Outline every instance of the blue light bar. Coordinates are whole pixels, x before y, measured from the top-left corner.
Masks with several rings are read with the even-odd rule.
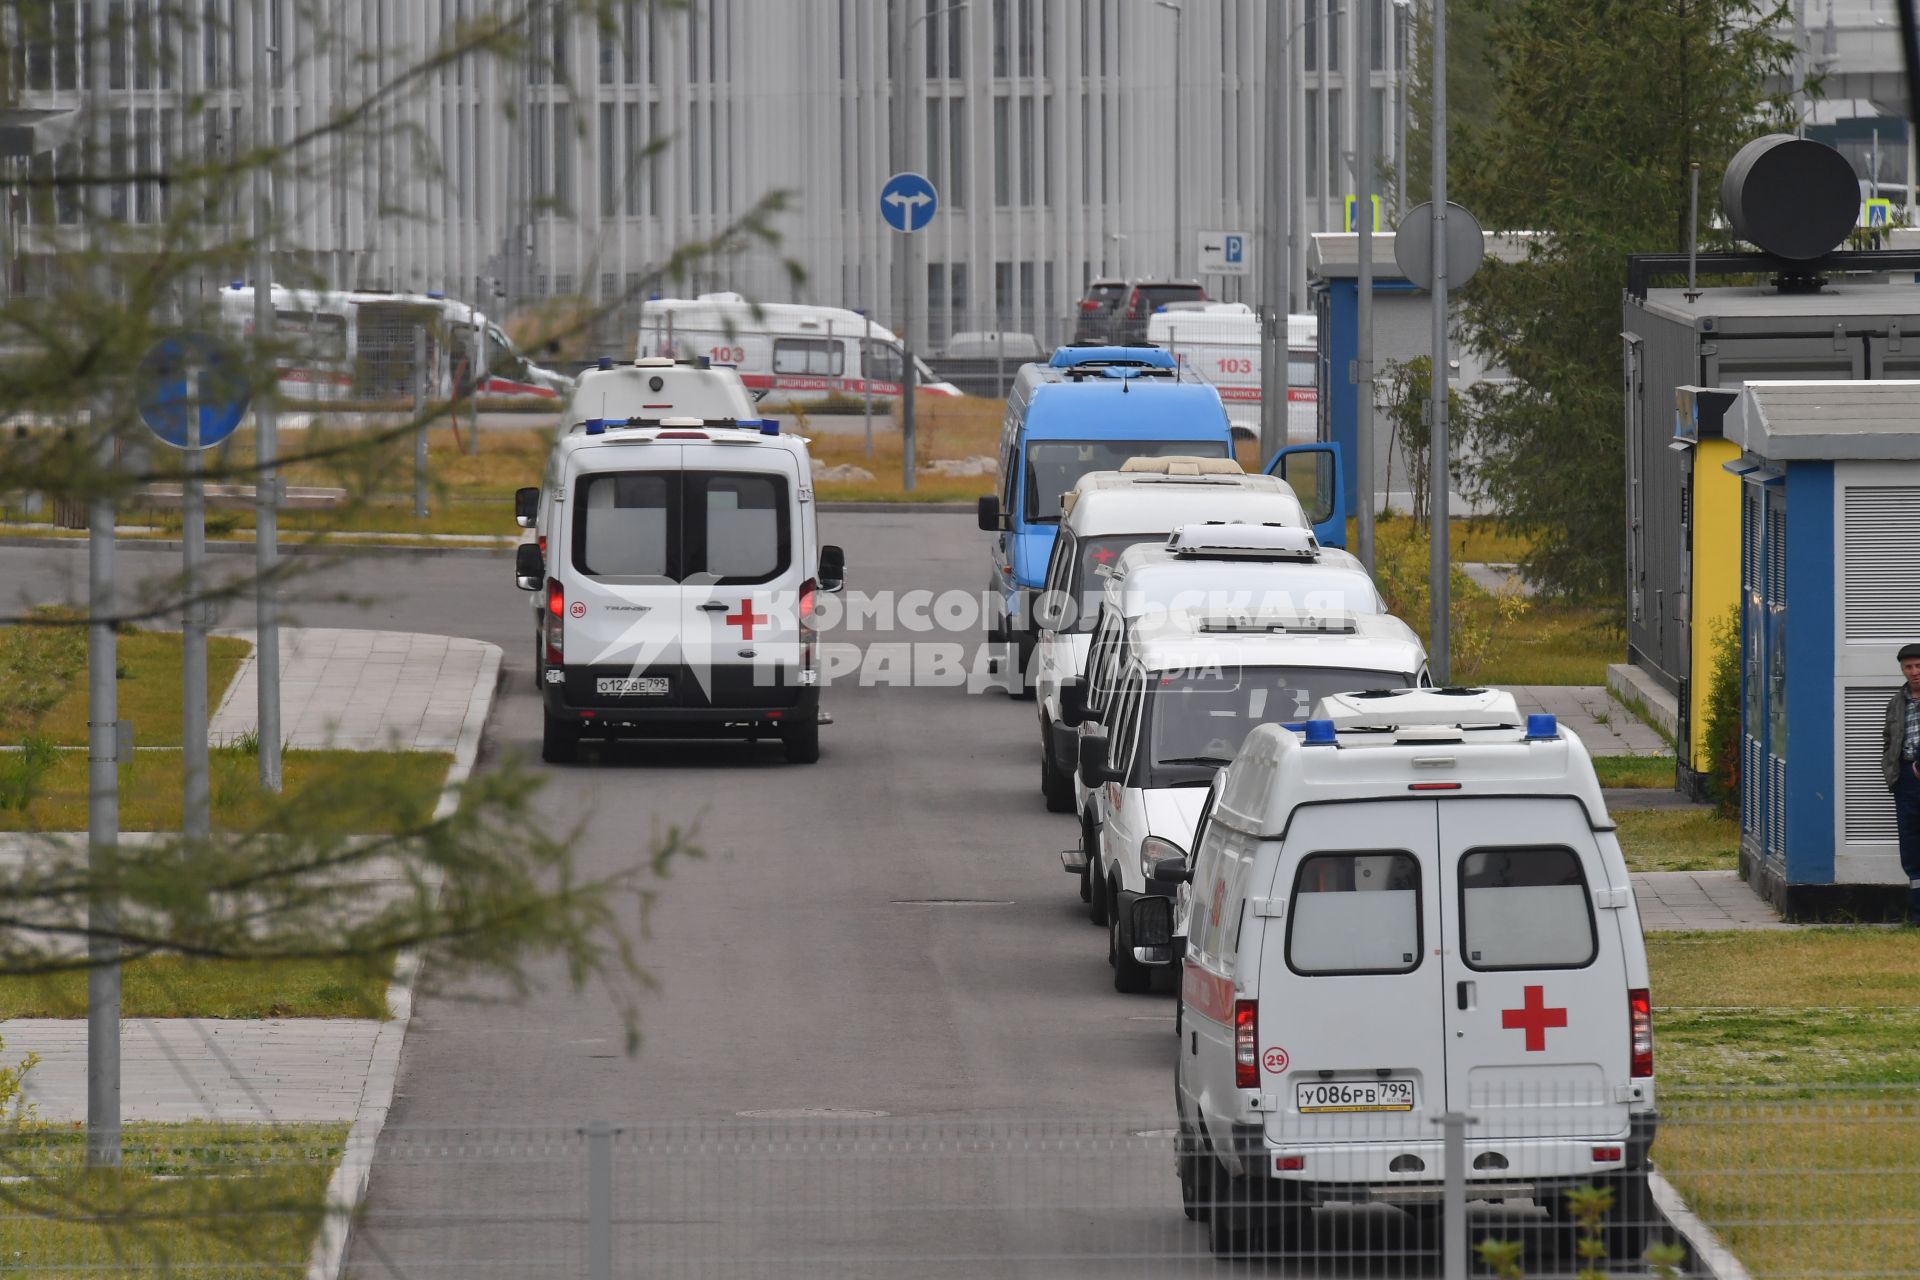
[[[610,370],[613,366],[613,359],[608,356],[601,356],[596,363],[599,370]]]
[[[1068,369],[1092,365],[1126,365],[1171,370],[1177,367],[1170,352],[1162,348],[1108,345],[1078,347],[1064,346],[1057,348],[1048,363],[1051,368]]]
[[[767,436],[776,436],[780,434],[780,425],[778,420],[773,418],[762,418],[760,422],[760,433]]]
[[[1309,719],[1305,724],[1305,742],[1309,745],[1333,745],[1337,743],[1337,736],[1335,722],[1329,719]]]
[[[1526,738],[1530,740],[1558,738],[1557,721],[1554,714],[1534,713],[1527,716]]]
[[[604,433],[605,423],[602,418],[595,417],[583,420],[584,433],[588,435],[598,435]]]

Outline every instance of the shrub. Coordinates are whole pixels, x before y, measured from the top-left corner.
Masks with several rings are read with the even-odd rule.
[[[1703,729],[1708,757],[1707,788],[1723,817],[1737,816],[1740,788],[1741,709],[1740,704],[1740,621],[1738,604],[1712,624],[1713,660]]]

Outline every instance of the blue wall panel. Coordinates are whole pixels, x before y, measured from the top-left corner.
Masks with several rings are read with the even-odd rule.
[[[1831,461],[1788,463],[1789,531],[1785,549],[1787,615],[1785,629],[1789,674],[1786,686],[1788,741],[1786,779],[1787,882],[1832,884],[1835,872],[1834,722],[1835,718],[1835,582],[1838,572],[1834,539],[1834,479]]]

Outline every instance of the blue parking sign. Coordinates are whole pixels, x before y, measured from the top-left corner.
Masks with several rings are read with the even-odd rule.
[[[1244,237],[1236,234],[1230,234],[1225,237],[1224,253],[1225,261],[1230,264],[1238,264],[1244,262]]]

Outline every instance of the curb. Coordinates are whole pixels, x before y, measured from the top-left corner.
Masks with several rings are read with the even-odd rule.
[[[1691,1209],[1677,1190],[1656,1170],[1649,1170],[1648,1184],[1656,1205],[1688,1247],[1698,1265],[1714,1280],[1753,1280],[1746,1268],[1725,1244]]]
[[[362,552],[427,556],[503,557],[513,554],[515,545],[504,543],[497,547],[476,547],[368,542],[364,543],[335,543],[318,546],[282,543],[278,549],[281,556],[349,555]],[[87,546],[87,538],[36,537],[20,535],[0,535],[0,548],[68,548],[83,552]],[[115,539],[116,551],[165,551],[179,553],[183,548],[179,539]],[[210,554],[256,554],[253,542],[223,542],[209,540],[205,549]]]
[[[416,952],[404,952],[397,957],[387,997],[392,1016],[377,1032],[359,1105],[344,1144],[340,1161],[326,1189],[326,1210],[304,1272],[308,1280],[337,1280],[343,1273],[353,1220],[368,1187],[374,1153],[394,1099],[402,1050],[413,1011],[413,996],[421,962]],[[461,789],[476,764],[485,725],[501,681],[503,653],[499,646],[488,646],[466,710],[451,767],[432,817],[436,821],[451,815],[458,806]]]
[[[973,504],[952,502],[823,501],[817,504],[817,510],[824,513],[913,513],[936,514],[972,514],[977,510]]]

